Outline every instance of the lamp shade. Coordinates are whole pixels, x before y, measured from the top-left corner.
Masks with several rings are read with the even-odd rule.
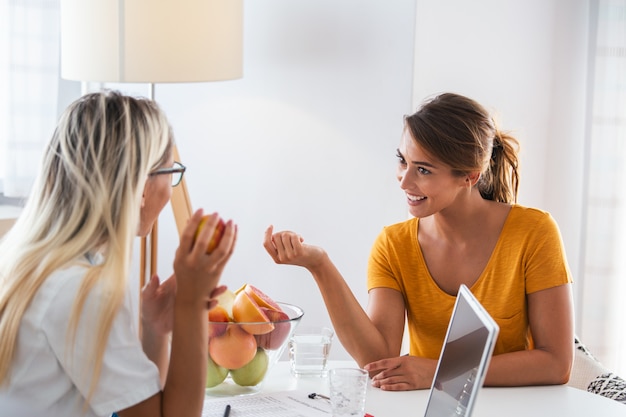
[[[72,80],[100,82],[145,82],[154,83],[214,81],[241,78],[243,74],[242,66],[243,44],[243,0],[61,0],[61,77]]]

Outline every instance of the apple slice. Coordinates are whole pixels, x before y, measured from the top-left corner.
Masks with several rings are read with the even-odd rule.
[[[278,311],[282,311],[279,305],[272,299],[260,290],[257,288],[249,284],[245,284],[244,290],[247,294],[251,296],[254,301],[261,307]]]
[[[271,321],[263,311],[248,293],[244,291],[237,294],[233,303],[233,318],[235,322],[242,323],[241,327],[251,334],[262,334],[267,333],[273,330],[274,326]]]
[[[223,307],[226,311],[229,317],[232,319],[232,308],[234,301],[235,297],[235,293],[228,288],[225,292],[216,297],[219,306]]]

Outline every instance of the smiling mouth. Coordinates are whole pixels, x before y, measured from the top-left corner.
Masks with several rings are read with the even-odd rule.
[[[407,194],[407,198],[411,201],[413,201],[415,202],[424,200],[428,197],[423,196],[419,196]]]

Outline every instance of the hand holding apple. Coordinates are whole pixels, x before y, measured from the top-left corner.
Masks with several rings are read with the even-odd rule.
[[[212,237],[214,228],[218,223],[219,217],[216,213],[209,216],[207,226],[195,237],[200,224],[204,218],[202,210],[197,210],[189,220],[180,237],[180,244],[177,249],[174,261],[174,270],[177,286],[175,305],[203,305],[197,301],[204,301],[207,310],[218,303],[213,298],[218,296],[226,288],[219,285],[220,278],[225,267],[233,253],[237,234],[237,227],[230,219],[225,225],[225,230],[218,248],[211,255],[207,256],[205,249]]]

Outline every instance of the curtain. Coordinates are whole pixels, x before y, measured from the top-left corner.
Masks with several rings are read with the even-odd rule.
[[[581,296],[578,301],[582,303],[582,313],[578,318],[580,335],[583,341],[605,366],[626,378],[626,167],[626,0],[597,0],[592,2],[592,20],[590,79],[592,83],[588,124],[585,198],[582,258]]]
[[[1,90],[0,105],[0,194],[11,197],[22,197],[27,195],[37,171],[44,146],[53,132],[57,119],[57,103],[59,83],[59,0],[0,0],[0,86]]]

